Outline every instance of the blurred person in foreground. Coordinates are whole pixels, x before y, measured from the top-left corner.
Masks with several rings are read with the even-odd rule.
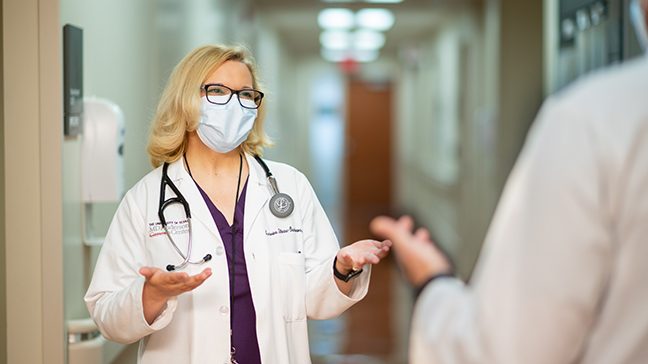
[[[391,240],[398,261],[408,279],[420,292],[414,309],[410,341],[410,363],[494,363],[498,364],[571,363],[607,364],[648,363],[648,161],[648,57],[644,57],[588,77],[546,101],[508,181],[491,226],[470,287],[451,275],[451,264],[433,243],[425,229],[419,229],[412,235],[413,223],[411,218],[376,217],[371,224],[373,233]],[[648,1],[643,1],[645,15],[648,9]]]

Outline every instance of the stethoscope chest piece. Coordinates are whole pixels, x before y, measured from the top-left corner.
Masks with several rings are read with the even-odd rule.
[[[281,218],[285,218],[289,216],[293,212],[294,208],[294,202],[292,198],[288,195],[284,193],[275,193],[271,198],[269,202],[269,206],[270,210],[274,216]]]
[[[280,192],[278,188],[276,180],[270,171],[269,168],[263,160],[256,154],[254,157],[264,170],[266,175],[266,177],[272,191],[272,196],[269,202],[269,209],[274,216],[281,218],[285,218],[291,215],[294,209],[294,201],[288,194]]]

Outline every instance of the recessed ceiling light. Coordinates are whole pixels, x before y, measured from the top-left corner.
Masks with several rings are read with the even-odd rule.
[[[349,49],[351,45],[351,37],[349,32],[341,30],[328,30],[321,33],[319,39],[321,44],[323,48],[341,50]]]
[[[353,37],[353,41],[354,49],[359,50],[375,50],[380,49],[384,45],[385,41],[385,36],[381,33],[376,31],[363,29],[354,32]]]
[[[365,63],[375,61],[379,56],[379,51],[377,50],[355,50],[352,56],[356,61]]]
[[[328,29],[351,29],[354,25],[354,15],[352,11],[348,9],[340,8],[329,8],[321,11],[318,15],[318,23],[321,28]]]
[[[351,59],[363,63],[371,62],[377,60],[379,57],[379,51],[375,50],[352,50],[354,51],[335,50],[322,48],[320,51],[321,56],[327,61],[332,62],[342,62]]]
[[[347,51],[335,50],[328,49],[322,48],[320,52],[322,57],[326,60],[332,62],[340,62],[345,60],[349,58]]]
[[[366,9],[362,9],[357,12],[355,16],[355,22],[358,27],[371,29],[381,31],[385,31],[389,29],[393,26],[394,22],[394,16],[392,12],[386,9],[376,9],[368,8]]]
[[[403,0],[365,0],[363,1],[367,3],[382,4],[395,4],[403,2]]]

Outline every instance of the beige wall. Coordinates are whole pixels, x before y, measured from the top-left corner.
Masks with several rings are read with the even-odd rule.
[[[476,125],[489,121],[483,119],[484,109],[480,86],[483,82],[481,69],[483,63],[480,15],[481,9],[462,7],[446,9],[445,21],[435,31],[405,47],[405,51],[414,55],[402,61],[397,84],[397,113],[396,158],[399,162],[395,164],[396,200],[401,210],[415,215],[419,223],[429,227],[435,238],[454,256],[462,256],[461,250],[468,233],[463,224],[468,219],[476,220],[475,210],[464,209],[462,202],[473,189],[467,187],[469,183],[476,183],[477,175],[482,164],[476,160],[488,146]],[[481,234],[482,227],[472,223],[468,228]],[[480,205],[479,196],[473,196],[473,205]]]
[[[7,338],[6,305],[6,269],[0,269],[0,364],[7,364]],[[4,87],[0,87],[0,206],[5,206],[5,192],[4,139]],[[5,216],[4,207],[0,211],[0,266],[6,267],[6,257],[5,252],[6,248],[5,229]],[[0,36],[0,84],[4,86],[4,51],[3,40],[4,36]],[[3,34],[3,6],[0,6],[0,34]]]
[[[541,104],[543,97],[543,2],[539,0],[526,1],[502,0],[500,7],[500,27],[499,83],[498,144],[498,185],[502,187],[524,142],[526,134]]]
[[[450,7],[444,23],[434,32],[403,48],[417,55],[402,62],[397,91],[398,126],[396,166],[397,200],[400,208],[417,216],[420,223],[429,227],[436,238],[455,258],[460,273],[467,278],[471,273],[502,187],[525,139],[526,133],[542,100],[543,72],[542,66],[543,30],[542,23],[543,1],[491,0],[464,7]]]
[[[32,0],[24,1],[3,1],[2,17],[3,55],[3,105],[4,221],[5,257],[22,257],[8,260],[4,263],[6,291],[6,355],[9,363],[64,363],[64,343],[62,283],[60,169],[61,165],[62,97],[60,36],[58,20],[58,1]]]
[[[84,95],[109,99],[121,107],[125,117],[126,131],[124,152],[125,186],[130,186],[150,169],[145,151],[146,135],[156,96],[154,77],[157,68],[153,26],[153,7],[150,1],[133,2],[125,0],[105,2],[96,1],[62,0],[60,26],[70,23],[83,29],[84,63]],[[81,195],[80,178],[81,137],[66,138],[63,147],[64,213],[65,289],[65,307],[66,319],[75,319],[87,317],[87,311],[82,299],[88,280],[84,275],[86,266],[93,263],[82,246],[81,227]],[[92,225],[95,234],[103,236],[117,204],[104,204],[93,207],[97,213]]]
[[[483,74],[483,92],[481,96],[485,113],[481,117],[486,119],[474,125],[476,131],[488,134],[476,140],[477,145],[483,144],[488,147],[475,149],[472,158],[476,179],[469,178],[465,181],[469,187],[464,195],[463,210],[468,216],[473,208],[472,218],[465,220],[461,230],[467,232],[460,252],[462,269],[467,274],[476,260],[491,217],[502,189],[525,141],[527,132],[535,117],[543,98],[543,0],[525,1],[505,0],[493,1],[486,1],[483,13],[485,66],[480,70]],[[480,181],[486,188],[476,185],[474,181]],[[468,224],[474,224],[478,229],[471,229]],[[473,199],[480,202],[473,207]]]

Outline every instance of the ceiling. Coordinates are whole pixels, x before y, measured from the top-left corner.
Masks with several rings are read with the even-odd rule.
[[[386,8],[392,10],[395,16],[395,24],[386,34],[386,42],[382,53],[395,53],[399,45],[431,33],[446,19],[449,13],[476,1],[446,0],[405,0],[401,3],[397,4],[341,3],[326,3],[320,0],[253,0],[254,12],[270,26],[277,30],[282,41],[289,50],[297,55],[317,55],[320,51],[319,39],[320,29],[317,24],[317,16],[320,10],[327,8],[338,7],[356,10],[367,7],[380,8]]]

